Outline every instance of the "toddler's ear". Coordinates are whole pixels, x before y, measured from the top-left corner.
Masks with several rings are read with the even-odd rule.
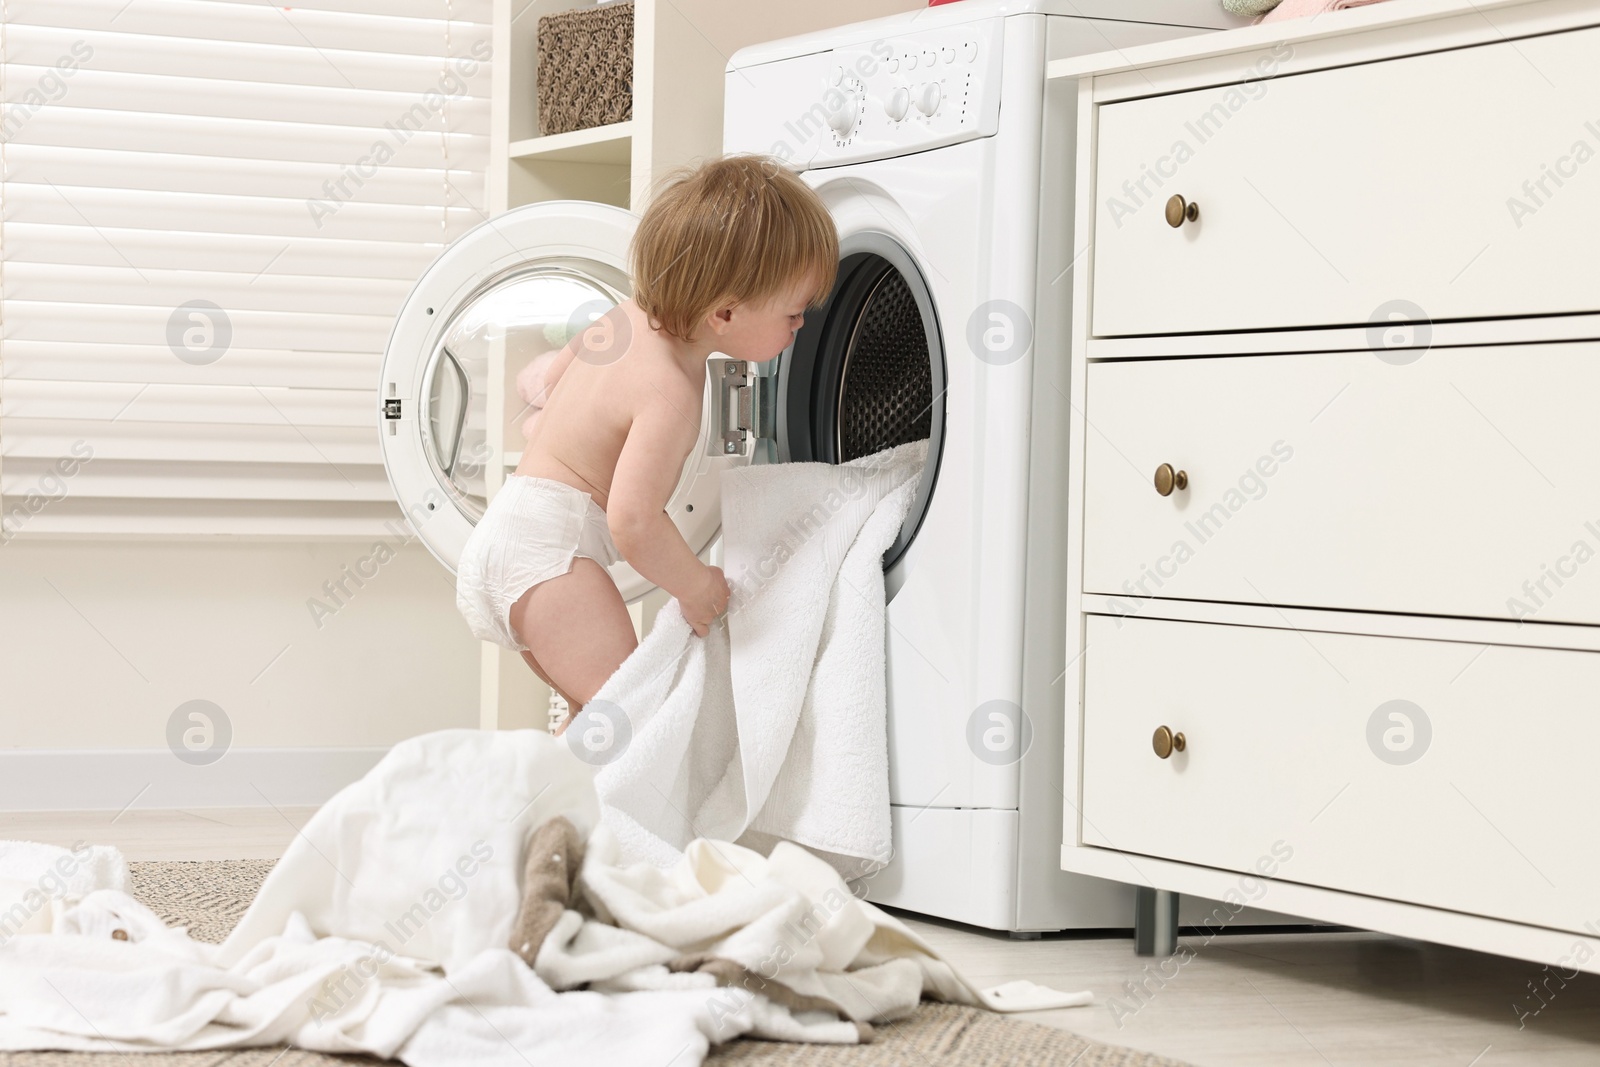
[[[720,335],[728,329],[736,305],[731,304],[718,308],[709,313],[706,320],[707,324],[716,335]]]

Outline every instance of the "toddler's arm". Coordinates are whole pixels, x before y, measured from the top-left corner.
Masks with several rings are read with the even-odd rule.
[[[678,599],[695,631],[704,636],[704,626],[696,619],[713,617],[727,605],[727,589],[718,569],[705,566],[694,554],[664,509],[680,477],[683,461],[698,440],[698,428],[664,401],[641,410],[633,419],[615,469],[607,505],[609,530],[620,553],[640,574]]]

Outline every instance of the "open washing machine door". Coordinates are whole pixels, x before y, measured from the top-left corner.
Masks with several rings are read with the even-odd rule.
[[[531,412],[514,388],[518,373],[541,355],[564,348],[567,340],[631,294],[626,253],[638,219],[624,208],[584,201],[549,201],[517,208],[481,223],[452,243],[423,274],[402,306],[385,352],[380,383],[381,445],[389,481],[414,533],[453,574],[466,540],[487,506],[491,481],[490,422],[503,426],[502,451],[519,456],[523,441],[520,427]],[[667,510],[692,550],[701,554],[720,530],[720,471],[747,463],[761,452],[761,381],[744,362],[714,357],[707,368],[714,380],[705,392],[699,443],[687,458]],[[609,572],[627,602],[642,598],[655,586],[622,560]]]

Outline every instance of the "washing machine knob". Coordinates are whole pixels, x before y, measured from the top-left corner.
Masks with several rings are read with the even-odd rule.
[[[892,90],[885,103],[885,111],[890,119],[897,122],[905,118],[909,110],[911,102],[911,96],[909,88],[904,85],[899,85]]]
[[[841,137],[848,135],[855,125],[858,117],[858,105],[856,99],[852,96],[845,99],[838,109],[829,112],[827,120],[831,128]]]
[[[937,109],[941,100],[941,89],[938,82],[929,82],[920,88],[916,102],[919,110],[925,115],[932,115]]]

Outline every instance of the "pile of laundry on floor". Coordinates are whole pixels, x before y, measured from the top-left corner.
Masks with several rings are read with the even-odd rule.
[[[590,703],[611,715],[598,746],[585,743],[581,721],[561,739],[539,731],[446,730],[406,740],[321,808],[288,847],[236,928],[220,946],[194,941],[127,894],[123,858],[107,845],[69,851],[29,842],[0,842],[0,1050],[203,1050],[289,1043],[306,1049],[396,1058],[414,1066],[562,1064],[699,1064],[711,1046],[744,1035],[794,1041],[853,1043],[872,1038],[872,1025],[909,1014],[923,996],[1005,1010],[1068,1006],[1090,999],[1021,982],[979,991],[905,925],[860,897],[860,882],[889,858],[881,557],[901,525],[927,446],[919,441],[844,465],[790,464],[732,472],[724,477],[725,567],[736,592],[725,625],[698,639],[670,603],[638,650]]]

